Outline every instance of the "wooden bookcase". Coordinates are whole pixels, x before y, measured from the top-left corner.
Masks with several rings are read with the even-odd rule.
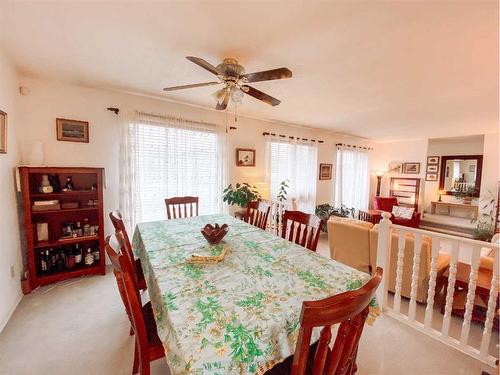
[[[19,167],[20,180],[24,220],[25,249],[26,255],[25,261],[27,265],[29,286],[32,290],[39,286],[70,278],[93,274],[105,274],[103,195],[103,168],[59,167]],[[77,243],[81,247],[83,252],[88,248],[95,250],[99,249],[99,260],[88,266],[84,262],[70,269],[65,265],[63,271],[53,271],[49,273],[41,271],[42,252],[51,249],[55,251],[62,249],[69,252]],[[97,234],[78,237],[61,239],[63,235],[63,223],[84,223],[86,218],[91,226],[99,225]],[[34,202],[44,201],[57,200],[61,203],[70,203],[79,207],[53,209],[42,211],[33,210]],[[51,193],[40,193],[39,188],[43,175],[49,175],[55,181],[59,181],[60,191],[55,191]],[[38,241],[37,232],[37,223],[48,223],[48,241]],[[72,177],[75,190],[71,191],[62,191],[68,175]],[[83,259],[86,253],[82,253]]]
[[[415,211],[418,211],[420,184],[420,178],[402,178],[392,177],[390,181],[390,189],[389,196],[398,198],[398,205],[412,208],[411,207],[415,208]]]

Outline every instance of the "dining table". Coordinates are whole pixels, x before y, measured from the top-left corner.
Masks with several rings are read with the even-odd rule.
[[[274,233],[263,230],[225,214],[216,214],[179,219],[140,223],[136,225],[132,243],[135,254],[140,258],[157,327],[158,334],[165,348],[166,360],[172,374],[262,374],[294,353],[300,326],[300,315],[303,302],[321,299],[361,287],[370,279],[370,275],[325,257],[278,236]],[[209,244],[200,231],[206,224],[228,224],[229,231],[222,241],[214,245]],[[192,255],[215,256],[223,252],[225,256],[220,262],[209,264],[194,264],[189,261]]]

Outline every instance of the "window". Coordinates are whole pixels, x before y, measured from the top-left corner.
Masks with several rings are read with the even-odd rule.
[[[278,192],[280,183],[285,180],[289,180],[288,199],[295,198],[299,209],[305,212],[314,213],[316,201],[317,146],[313,143],[307,142],[289,142],[274,138],[271,138],[268,142],[268,159],[271,199],[276,199]]]
[[[126,142],[128,165],[128,174],[125,167],[122,172],[131,177],[122,184],[122,194],[129,197],[121,200],[120,208],[124,211],[123,207],[128,208],[131,224],[166,219],[166,212],[164,199],[169,197],[190,195],[200,197],[199,211],[200,215],[220,212],[222,207],[221,200],[224,173],[221,158],[223,146],[216,127],[194,123],[176,123],[180,120],[159,120],[151,121],[138,119],[136,123],[130,124],[128,128],[128,138]]]
[[[369,191],[369,156],[368,151],[340,146],[337,150],[336,184],[335,199],[336,206],[344,205],[349,208],[362,209],[368,209]]]

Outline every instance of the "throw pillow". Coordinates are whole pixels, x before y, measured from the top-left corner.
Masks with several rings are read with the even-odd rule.
[[[398,206],[393,206],[392,214],[396,217],[398,218],[405,219],[412,219],[414,208],[410,208]]]

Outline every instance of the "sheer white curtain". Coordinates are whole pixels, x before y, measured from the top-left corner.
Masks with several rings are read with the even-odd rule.
[[[161,220],[166,217],[164,199],[173,196],[191,195],[200,197],[200,214],[209,214],[223,211],[222,192],[227,180],[227,139],[225,129],[215,125],[197,122],[171,117],[152,115],[137,112],[133,120],[124,125],[122,134],[120,166],[120,209],[132,228],[138,222]]]
[[[314,213],[315,209],[316,201],[317,157],[317,146],[315,142],[311,142],[275,136],[268,136],[266,144],[266,163],[268,182],[271,199],[276,199],[278,192],[280,183],[285,180],[289,180],[288,199],[295,198],[297,201],[298,209],[305,212]]]
[[[369,202],[369,152],[366,150],[344,146],[337,146],[337,159],[336,178],[335,201],[336,206],[344,205],[349,208],[362,209],[367,209]]]

